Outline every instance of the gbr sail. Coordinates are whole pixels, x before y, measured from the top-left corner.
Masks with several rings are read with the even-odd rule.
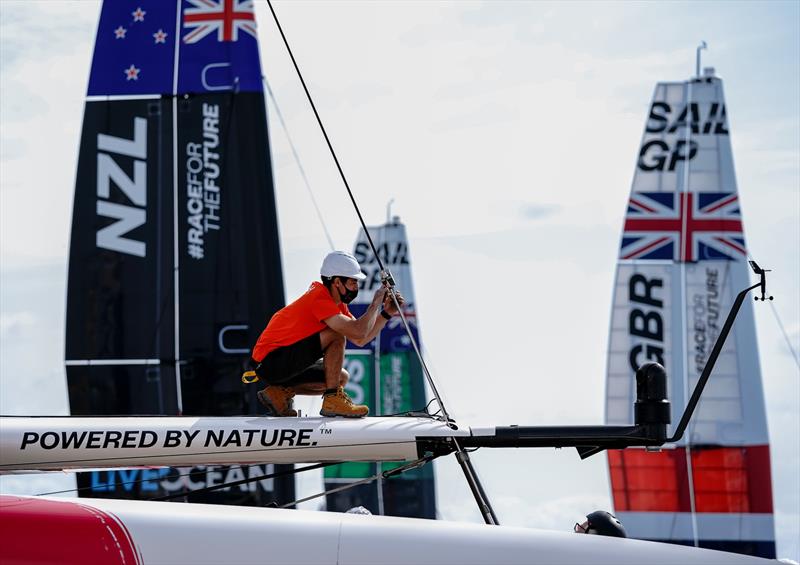
[[[154,414],[203,416],[257,413],[256,406],[237,377],[263,321],[285,303],[264,98],[253,2],[245,0],[109,0],[102,5],[86,99],[75,192],[70,251],[66,337],[66,365],[70,405],[72,415]],[[183,484],[196,488],[270,471],[262,468],[200,466],[181,479],[177,469],[92,472],[78,479],[88,496],[150,497],[183,488]],[[192,500],[251,504],[294,499],[291,478],[270,488],[238,488]]]
[[[679,419],[737,292],[750,285],[741,206],[738,196],[722,81],[708,68],[703,75],[687,81],[660,83],[656,86],[640,148],[621,241],[614,292],[608,356],[606,413],[608,425],[633,422],[634,372],[639,365],[652,360],[663,364],[668,371],[673,426]],[[769,443],[752,305],[745,302],[679,447],[652,454],[640,449],[609,452],[611,488],[615,508],[630,536],[775,558],[775,546]]]
[[[422,409],[426,405],[424,378],[421,367],[399,317],[390,320],[376,339],[363,349],[348,342],[345,365],[351,376],[346,389],[356,402],[369,404],[371,416],[398,414]],[[382,515],[429,518],[436,518],[435,484],[432,465],[428,465],[388,480],[381,480],[329,495],[327,499],[327,509],[343,511],[360,505]],[[398,288],[406,300],[404,312],[416,341],[420,344],[409,249],[405,225],[395,218],[381,226],[369,228],[371,237],[386,268],[390,270]],[[375,291],[381,286],[380,268],[368,244],[363,228],[357,238],[354,253],[367,277],[362,283],[359,295],[349,307],[354,316],[360,316],[367,308]],[[325,470],[326,488],[366,478],[397,465],[390,463],[346,463]]]

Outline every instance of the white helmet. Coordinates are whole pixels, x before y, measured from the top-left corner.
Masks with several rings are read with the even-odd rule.
[[[342,251],[333,251],[327,255],[323,261],[320,272],[321,276],[326,277],[333,277],[337,276],[351,278],[358,280],[363,280],[367,277],[361,270],[358,262],[352,254]]]

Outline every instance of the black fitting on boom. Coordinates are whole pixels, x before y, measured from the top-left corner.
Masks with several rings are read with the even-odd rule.
[[[634,419],[635,425],[640,426],[647,438],[663,441],[667,438],[666,427],[671,421],[671,413],[670,404],[667,398],[667,374],[664,367],[657,363],[646,363],[639,367],[635,374],[637,397],[634,407]]]

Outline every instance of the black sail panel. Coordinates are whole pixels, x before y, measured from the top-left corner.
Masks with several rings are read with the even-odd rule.
[[[262,93],[222,93],[198,95],[182,99],[178,106],[178,182],[180,290],[180,336],[185,414],[218,414],[218,403],[231,404],[230,394],[240,395],[240,385],[235,380],[225,381],[220,390],[208,388],[218,373],[237,374],[243,357],[248,357],[250,345],[256,340],[264,319],[283,304],[283,291],[273,194],[259,187],[271,186],[271,171],[263,156],[267,144],[265,107]]]
[[[159,97],[141,100],[87,101],[77,174],[69,270],[66,345],[67,370],[72,412],[86,414],[108,410],[111,405],[130,405],[127,395],[137,399],[129,409],[153,413],[177,414],[176,388],[172,362],[162,366],[161,360],[175,359],[174,338],[172,252],[160,244],[163,232],[168,229],[172,214],[171,183],[171,155],[172,115],[170,102]],[[104,383],[110,375],[120,375],[114,384]],[[99,390],[116,390],[113,400]],[[136,381],[149,382],[141,387]]]
[[[252,2],[236,0],[104,1],[100,17],[87,96],[77,173],[70,252],[66,338],[66,364],[71,413],[77,415],[144,414],[224,415],[258,413],[252,395],[238,380],[241,369],[264,321],[285,303],[261,70]],[[78,480],[89,497],[148,498],[273,472],[272,465],[240,467],[207,466],[188,469],[162,469],[83,473]],[[189,501],[253,504],[293,500],[295,483],[290,479],[258,481],[216,493],[189,494]]]

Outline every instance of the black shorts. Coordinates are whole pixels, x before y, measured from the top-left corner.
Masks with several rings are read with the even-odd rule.
[[[259,378],[268,384],[294,385],[309,383],[325,383],[325,373],[322,358],[322,350],[320,333],[316,333],[293,344],[273,350],[259,363],[251,358],[250,362]]]

